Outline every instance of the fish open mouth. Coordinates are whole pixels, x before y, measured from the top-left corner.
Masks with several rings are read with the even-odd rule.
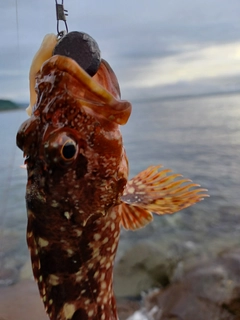
[[[69,94],[74,96],[75,98],[85,100],[85,104],[91,109],[109,120],[118,124],[123,125],[127,122],[131,112],[131,104],[127,101],[120,99],[120,91],[117,79],[113,71],[107,62],[103,60],[101,63],[97,73],[92,77],[84,70],[71,58],[59,55],[55,55],[45,62],[40,70],[40,74],[42,79],[57,70],[58,74],[61,74],[61,80]],[[58,81],[56,75],[55,81]],[[59,82],[56,84],[62,86]]]
[[[33,107],[36,103],[40,85],[49,83],[53,86],[63,90],[76,99],[84,100],[85,106],[91,109],[98,114],[104,117],[110,121],[122,125],[126,123],[131,113],[131,104],[127,101],[120,99],[120,91],[118,81],[113,71],[109,65],[105,60],[102,60],[99,68],[96,74],[92,77],[75,61],[71,58],[61,55],[57,55],[51,56],[50,52],[46,53],[46,46],[44,39],[42,46],[37,53],[32,63],[29,76],[30,82],[30,104],[27,110],[28,114],[31,116],[33,111]],[[46,40],[49,46],[49,39]],[[55,43],[53,41],[52,47]]]

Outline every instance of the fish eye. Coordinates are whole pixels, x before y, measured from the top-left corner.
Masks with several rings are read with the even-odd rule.
[[[64,130],[65,131],[58,131],[53,133],[43,140],[44,142],[44,152],[45,160],[50,164],[58,165],[62,166],[69,165],[74,161],[75,161],[78,155],[79,145],[79,140],[75,140],[73,134]]]
[[[62,158],[66,161],[69,161],[73,159],[74,158],[77,151],[77,147],[75,141],[74,142],[71,138],[64,143],[64,144],[61,149],[61,154]]]

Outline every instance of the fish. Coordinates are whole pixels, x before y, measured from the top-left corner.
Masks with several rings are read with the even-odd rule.
[[[120,127],[126,124],[131,114],[132,107],[130,102],[121,99],[119,84],[116,75],[108,63],[103,58],[96,74],[92,78],[71,58],[59,55],[52,56],[48,46],[49,42],[45,41],[34,59],[30,74],[30,91],[35,86],[28,112],[30,116],[19,128],[16,139],[17,146],[23,151],[27,172],[26,198],[27,218],[27,242],[30,253],[33,273],[47,314],[51,320],[118,320],[116,302],[113,290],[113,268],[121,229],[134,230],[144,227],[153,220],[153,214],[160,215],[171,214],[190,206],[207,197],[207,190],[160,165],[152,165],[129,180],[129,166]],[[55,42],[50,36],[53,47]]]

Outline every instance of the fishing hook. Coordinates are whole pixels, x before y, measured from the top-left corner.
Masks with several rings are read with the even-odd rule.
[[[64,0],[62,0],[60,4],[59,5],[58,0],[55,0],[56,4],[56,11],[57,23],[57,27],[58,37],[60,37],[60,38],[66,33],[68,33],[68,27],[66,19],[66,16],[68,16],[68,10],[65,10],[64,7]],[[59,31],[59,20],[64,21],[65,25],[65,31]]]

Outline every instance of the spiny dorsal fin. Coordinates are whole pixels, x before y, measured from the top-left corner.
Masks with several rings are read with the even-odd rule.
[[[158,166],[152,166],[141,172],[127,183],[121,200],[123,201],[122,207],[120,210],[122,218],[122,223],[125,228],[134,230],[143,227],[152,220],[152,212],[159,215],[174,213],[190,206],[200,201],[205,197],[209,197],[206,193],[207,189],[200,188],[200,185],[191,182],[191,180],[182,178],[181,174],[168,174],[173,171],[169,169],[162,170],[158,170],[163,167],[160,165]]]

